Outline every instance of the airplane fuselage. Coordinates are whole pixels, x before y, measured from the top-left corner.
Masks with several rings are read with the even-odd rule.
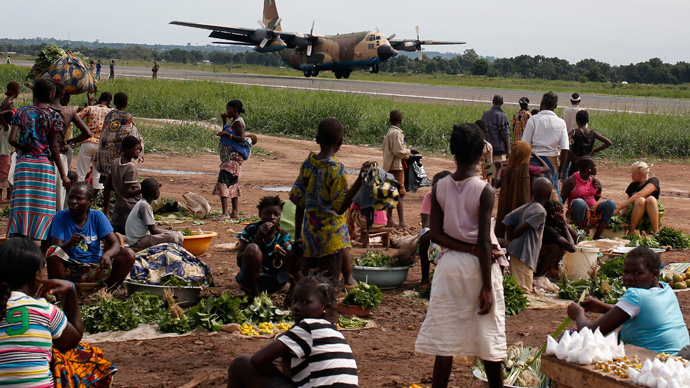
[[[351,70],[360,67],[368,67],[372,69],[378,69],[378,65],[398,53],[393,49],[385,36],[379,32],[365,31],[355,33],[331,35],[325,36],[313,45],[311,55],[307,55],[307,49],[300,47],[293,49],[285,49],[276,53],[284,62],[294,69],[303,71],[306,75],[311,72],[323,70],[330,70],[347,76]]]

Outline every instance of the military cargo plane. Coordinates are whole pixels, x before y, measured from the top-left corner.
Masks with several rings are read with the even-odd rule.
[[[254,46],[256,52],[273,52],[292,68],[302,71],[305,77],[315,77],[323,70],[332,70],[337,78],[349,78],[351,71],[357,68],[367,68],[372,73],[378,73],[380,64],[397,55],[399,50],[411,52],[417,51],[420,61],[422,57],[422,45],[443,45],[462,44],[466,42],[419,40],[419,26],[416,27],[417,39],[395,39],[395,33],[388,38],[377,30],[333,35],[318,35],[313,33],[314,22],[309,33],[289,32],[282,31],[281,24],[282,20],[278,15],[275,0],[264,0],[263,20],[258,21],[261,28],[243,28],[176,21],[169,23],[183,26],[211,30],[209,37],[225,40],[213,43]]]

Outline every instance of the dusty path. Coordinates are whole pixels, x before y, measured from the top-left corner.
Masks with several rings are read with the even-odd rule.
[[[241,353],[254,352],[269,341],[260,339],[237,339],[223,333],[192,335],[178,338],[98,344],[119,369],[114,387],[179,387],[183,386],[210,387],[224,387],[227,366],[233,357]],[[391,387],[400,388],[416,383],[429,386],[433,357],[414,353],[414,341],[426,311],[425,301],[408,295],[418,284],[420,276],[418,264],[412,271],[401,289],[384,292],[384,304],[370,316],[379,328],[344,333],[354,351],[359,368],[361,388]],[[317,150],[317,145],[312,141],[288,139],[260,135],[259,147],[274,152],[270,157],[252,157],[244,164],[240,182],[242,186],[241,211],[254,215],[260,197],[274,194],[259,188],[292,185],[309,150]],[[184,191],[193,191],[204,195],[216,210],[220,205],[219,199],[211,195],[218,170],[219,158],[213,154],[188,157],[147,153],[140,175],[144,177],[154,176],[163,183],[162,195],[181,200]],[[690,232],[688,177],[688,165],[673,163],[654,163],[653,170],[662,184],[662,200],[667,210],[664,221],[668,225]],[[551,333],[565,317],[565,309],[549,310],[528,310],[508,319],[506,328],[509,344],[521,342],[531,346],[541,346],[547,334]],[[217,286],[212,292],[230,291],[240,293],[233,278],[237,271],[234,253],[212,248],[202,258],[212,267]],[[599,168],[599,176],[605,187],[604,197],[621,201],[630,178],[627,166],[603,162]],[[339,158],[348,169],[357,169],[365,160],[382,160],[381,149],[346,145],[340,151]],[[242,230],[243,226],[210,221],[202,228],[220,233],[213,244],[236,241],[233,234]],[[418,225],[420,203],[426,188],[405,198],[405,209],[409,224]],[[455,167],[451,159],[425,156],[423,161],[429,174]],[[470,385],[469,368],[457,366],[452,376],[451,387],[465,387]],[[679,297],[686,319],[690,323],[690,293],[680,293]],[[183,175],[147,172],[149,170],[176,170],[205,172],[200,175]],[[685,260],[685,253],[665,254],[664,262]],[[286,192],[279,192],[281,198],[286,198]],[[282,300],[283,294],[277,294],[277,300]],[[363,249],[355,249],[355,254],[361,253]]]

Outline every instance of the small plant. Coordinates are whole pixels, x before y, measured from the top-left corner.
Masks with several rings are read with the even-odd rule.
[[[348,305],[352,305],[373,310],[379,307],[383,299],[381,291],[376,285],[359,282],[354,288],[347,293],[342,303]]]

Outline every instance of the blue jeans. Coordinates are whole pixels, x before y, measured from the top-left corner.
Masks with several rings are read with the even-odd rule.
[[[571,218],[573,222],[581,222],[585,220],[585,217],[589,209],[585,201],[580,198],[576,198],[571,202],[570,207]],[[600,217],[600,222],[609,223],[616,209],[616,203],[612,200],[605,200],[607,201],[600,202],[596,208],[596,215]]]

